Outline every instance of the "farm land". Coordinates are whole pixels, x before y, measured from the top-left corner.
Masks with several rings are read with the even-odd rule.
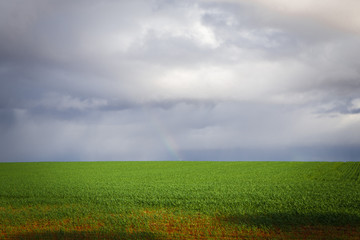
[[[51,162],[40,163],[0,163],[0,239],[360,239],[360,162],[354,162]]]

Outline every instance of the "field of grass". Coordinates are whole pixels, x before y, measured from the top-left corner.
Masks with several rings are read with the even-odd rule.
[[[360,162],[339,163],[319,162],[61,162],[55,163],[0,163],[0,239],[192,239],[360,239]]]

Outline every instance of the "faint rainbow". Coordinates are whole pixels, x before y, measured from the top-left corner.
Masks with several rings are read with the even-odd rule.
[[[161,140],[163,144],[167,150],[169,154],[177,160],[182,161],[180,160],[184,160],[179,152],[179,148],[178,145],[172,135],[167,129],[163,123],[161,122],[157,116],[149,111],[145,112],[149,115],[152,126],[155,128],[157,133],[158,133]]]

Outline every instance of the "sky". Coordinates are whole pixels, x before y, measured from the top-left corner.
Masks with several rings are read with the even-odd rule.
[[[25,161],[145,161],[149,160],[240,161],[276,160],[283,161],[360,161],[360,14],[360,0],[320,0],[316,1],[260,0],[134,0],[130,1],[98,0],[61,1],[49,0],[2,0],[0,4],[0,162]]]

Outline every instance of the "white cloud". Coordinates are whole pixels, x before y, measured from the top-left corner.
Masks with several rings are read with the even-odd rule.
[[[320,0],[316,1],[308,0],[297,1],[279,0],[268,1],[266,0],[202,0],[205,2],[221,2],[242,3],[257,4],[264,6],[281,14],[289,15],[289,17],[298,16],[304,18],[311,18],[331,28],[334,27],[342,30],[359,33],[360,31],[360,17],[357,10],[360,9],[360,2],[356,0]]]
[[[350,111],[355,110],[360,110],[360,98],[356,98],[358,99],[353,99],[351,102],[351,106],[350,104],[349,109]]]

